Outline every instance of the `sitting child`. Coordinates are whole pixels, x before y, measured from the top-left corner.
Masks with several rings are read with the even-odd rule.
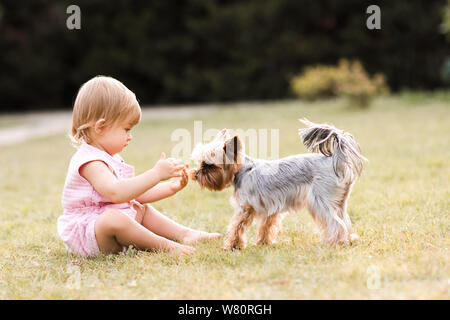
[[[181,160],[166,158],[164,152],[153,168],[135,177],[134,168],[123,161],[119,154],[132,140],[131,130],[141,119],[141,110],[134,94],[119,81],[110,77],[98,76],[82,85],[74,103],[71,139],[79,146],[70,163],[62,196],[64,214],[59,217],[57,225],[58,233],[69,251],[85,257],[94,256],[99,253],[119,253],[130,245],[143,250],[165,250],[169,252],[183,255],[192,253],[196,250],[188,245],[203,240],[219,238],[220,234],[194,230],[181,225],[163,215],[147,203],[169,197],[186,186],[188,179],[186,167]],[[158,182],[171,178],[171,180],[163,183]]]

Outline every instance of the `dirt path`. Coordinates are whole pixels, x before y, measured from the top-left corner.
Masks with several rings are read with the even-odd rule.
[[[72,116],[71,111],[59,111],[57,112],[41,112],[29,113],[21,115],[11,115],[15,120],[19,119],[19,125],[8,126],[4,128],[0,128],[0,146],[10,145],[26,141],[33,138],[69,132],[71,124]],[[195,114],[202,114],[213,111],[216,107],[203,105],[201,106],[179,106],[173,107],[169,106],[163,107],[146,107],[142,108],[142,120],[168,118],[185,118],[193,116]],[[0,116],[1,117],[9,117],[7,116]]]

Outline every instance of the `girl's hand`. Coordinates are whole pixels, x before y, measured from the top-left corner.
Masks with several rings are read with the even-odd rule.
[[[185,169],[184,165],[182,161],[177,159],[171,158],[166,159],[166,154],[162,152],[160,160],[156,163],[153,169],[157,172],[161,181],[166,180],[173,177],[182,177],[183,170]]]
[[[170,188],[173,193],[175,193],[182,189],[187,185],[188,181],[188,172],[187,174],[188,165],[186,165],[183,169],[181,177],[177,177],[172,179],[170,182]]]

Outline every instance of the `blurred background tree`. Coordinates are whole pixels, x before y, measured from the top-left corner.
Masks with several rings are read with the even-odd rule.
[[[341,58],[358,59],[370,74],[383,73],[392,91],[404,89],[433,89],[446,86],[440,71],[450,51],[450,45],[441,31],[443,11],[448,2],[444,0],[381,1],[349,0],[340,1],[330,0],[272,0],[268,1],[248,0],[212,0],[154,1],[132,0],[103,1],[99,0],[63,1],[51,0],[33,0],[25,3],[13,0],[2,0],[0,7],[0,109],[5,110],[22,110],[46,108],[70,108],[79,86],[88,79],[99,74],[108,75],[118,78],[134,91],[142,104],[277,99],[291,96],[289,80],[307,66],[316,64],[335,65]],[[372,3],[381,7],[381,30],[367,30],[366,25],[366,9]],[[81,30],[68,30],[66,26],[66,8],[73,3],[81,8]]]
[[[306,68],[304,72],[292,78],[290,83],[293,93],[302,98],[312,100],[330,97],[343,96],[349,98],[350,104],[359,107],[365,107],[369,106],[372,99],[377,95],[388,93],[389,89],[386,84],[384,75],[380,74],[375,74],[372,78],[368,75],[361,63],[357,60],[349,62],[348,60],[342,58],[337,66],[328,66],[320,65]]]
[[[443,10],[443,21],[441,27],[442,32],[446,34],[447,34],[447,39],[450,40],[450,0],[447,0],[447,3]]]
[[[447,35],[447,42],[450,43],[450,0],[447,0],[447,4],[444,8],[443,13],[443,21],[441,27],[442,32]],[[447,52],[447,57],[443,65],[441,73],[442,79],[448,84],[450,84],[450,52]]]

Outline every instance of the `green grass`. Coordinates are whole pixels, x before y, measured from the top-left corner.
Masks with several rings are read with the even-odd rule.
[[[26,125],[30,123],[29,119],[27,119],[23,116],[19,115],[7,115],[9,114],[1,115],[0,113],[0,129],[4,129],[14,127],[25,125]]]
[[[330,247],[321,243],[313,221],[306,210],[286,217],[277,244],[269,247],[257,247],[254,225],[249,232],[249,246],[243,251],[225,252],[221,250],[222,240],[197,245],[197,254],[187,257],[175,258],[163,253],[152,253],[130,250],[124,255],[101,255],[92,259],[85,259],[68,254],[56,231],[56,220],[62,211],[60,199],[68,164],[74,150],[63,135],[37,139],[16,145],[1,148],[0,171],[0,299],[375,299],[449,299],[450,281],[450,194],[449,189],[450,167],[450,95],[403,94],[399,96],[378,98],[368,110],[349,109],[341,99],[308,104],[297,101],[220,105],[208,113],[197,112],[182,119],[147,119],[134,129],[134,140],[122,155],[140,173],[153,166],[162,150],[168,154],[177,143],[170,140],[171,133],[178,128],[186,128],[193,134],[193,120],[203,120],[203,131],[209,128],[255,128],[280,129],[280,156],[306,152],[297,136],[298,118],[306,117],[315,122],[328,122],[354,134],[369,161],[349,200],[349,212],[360,241],[348,247]],[[228,200],[232,189],[217,193],[203,191],[191,182],[183,191],[171,198],[155,203],[155,207],[177,221],[194,228],[223,233],[233,212]]]

